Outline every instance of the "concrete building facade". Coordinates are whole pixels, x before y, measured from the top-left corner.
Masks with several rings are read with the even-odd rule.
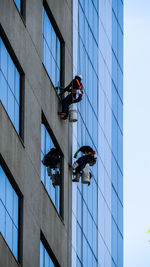
[[[49,0],[45,1],[29,0],[0,0],[0,123],[0,244],[0,267],[21,266],[31,267],[36,266],[71,266],[71,200],[72,190],[71,173],[67,163],[71,161],[71,124],[63,121],[58,117],[57,113],[61,106],[55,86],[59,84],[66,85],[72,78],[72,0]],[[61,185],[54,187],[41,161],[43,156],[52,147],[57,147],[61,155]]]

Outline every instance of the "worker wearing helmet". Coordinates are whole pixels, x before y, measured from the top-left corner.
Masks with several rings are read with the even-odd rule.
[[[51,149],[44,157],[42,161],[43,165],[47,167],[49,167],[53,169],[57,168],[58,164],[60,164],[61,156],[57,148],[51,148]]]
[[[76,75],[75,77],[66,88],[63,88],[62,92],[59,94],[61,95],[65,93],[66,91],[71,93],[65,97],[62,101],[62,112],[57,112],[59,113],[57,114],[62,116],[62,119],[67,119],[69,111],[69,106],[74,103],[80,102],[82,99],[83,93],[82,82],[81,84],[82,76],[80,75]],[[62,88],[63,87],[59,88],[62,89]]]
[[[78,160],[74,162],[73,166],[74,172],[73,174],[76,176],[73,180],[73,182],[78,182],[82,171],[86,165],[86,164],[90,164],[88,165],[93,166],[96,162],[97,158],[96,156],[96,152],[89,146],[83,146],[74,154],[74,158],[76,158],[79,152],[82,152],[83,155],[79,158],[78,159]]]

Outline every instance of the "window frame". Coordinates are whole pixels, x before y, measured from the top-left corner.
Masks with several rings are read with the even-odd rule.
[[[20,77],[20,95],[19,112],[19,131],[18,133],[10,117],[1,100],[0,100],[3,106],[6,111],[8,117],[11,122],[11,123],[17,134],[21,139],[21,140],[24,144],[24,118],[25,94],[25,74],[14,51],[11,45],[9,40],[6,35],[1,25],[0,26],[0,37],[2,40],[8,53],[10,56],[15,66],[19,73]]]
[[[8,247],[15,259],[18,263],[22,265],[23,261],[23,196],[14,178],[2,156],[0,152],[0,165],[12,187],[13,187],[13,189],[17,195],[18,197],[18,245],[17,243],[18,249],[18,258],[15,257],[12,251],[9,247],[8,245]],[[3,237],[6,243],[7,245],[7,242],[4,237]]]
[[[61,169],[60,167],[61,173],[61,181],[60,186],[59,207],[59,212],[58,212],[56,207],[46,189],[44,184],[43,184],[42,179],[41,182],[44,186],[45,189],[55,209],[62,220],[64,219],[64,154],[63,154],[61,149],[51,128],[50,127],[48,122],[43,112],[42,111],[41,122],[41,126],[43,123],[45,127],[52,140],[55,147],[58,148],[58,149],[60,153],[62,158],[61,159]],[[39,178],[41,179],[41,177]]]
[[[65,43],[61,33],[52,13],[48,4],[46,0],[43,0],[42,10],[44,8],[47,14],[48,18],[50,21],[55,32],[57,38],[59,39],[60,43],[60,85],[63,86],[64,86],[65,68]],[[55,89],[55,86],[52,81],[51,77],[50,77],[46,68],[43,62],[43,55],[42,58],[42,64],[52,84]],[[43,54],[43,31],[42,33],[42,56]],[[56,88],[55,90],[57,94],[58,95]],[[42,22],[43,24],[43,20],[42,18]]]

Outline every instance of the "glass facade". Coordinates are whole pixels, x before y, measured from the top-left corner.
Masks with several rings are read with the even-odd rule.
[[[73,74],[80,73],[83,77],[84,94],[83,99],[78,105],[78,123],[73,125],[73,154],[81,145],[89,145],[93,147],[97,154],[98,160],[91,170],[93,175],[90,186],[79,183],[73,185],[72,220],[72,266],[98,266],[105,267],[116,266],[120,267],[123,266],[123,168],[123,68],[123,4],[121,0],[116,1],[102,0],[74,0],[73,5]]]
[[[11,185],[8,179],[1,166],[0,164],[0,232],[6,241],[9,247],[17,260],[18,258],[18,234],[19,230],[18,223],[18,217],[19,209],[18,211],[19,200],[18,196]]]
[[[0,39],[0,98],[15,128],[19,135],[19,128],[20,108],[20,75],[6,48],[1,38]]]
[[[59,85],[60,83],[60,65],[61,47],[60,42],[54,29],[48,16],[44,7],[43,8],[43,22],[42,33],[43,31],[42,38],[43,53],[42,60],[43,58],[43,63],[52,82],[55,87]]]
[[[48,131],[43,123],[42,122],[41,129],[41,180],[45,187],[50,197],[58,212],[59,214],[60,210],[60,195],[61,189],[60,191],[60,186],[53,186],[51,176],[48,176],[47,168],[43,165],[42,161],[45,154],[47,154],[50,150],[51,148],[55,148],[55,146]],[[59,168],[59,174],[61,174],[61,170]],[[53,170],[52,171],[53,173]]]
[[[17,7],[20,13],[21,11],[21,0],[14,0],[14,2],[15,2]]]
[[[55,267],[55,266],[47,251],[44,246],[42,242],[40,240],[40,267]]]
[[[112,132],[112,256],[113,266],[123,266],[123,4],[122,0],[115,1],[113,0],[112,3],[112,71]]]

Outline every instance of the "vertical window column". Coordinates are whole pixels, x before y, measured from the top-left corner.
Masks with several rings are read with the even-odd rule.
[[[44,7],[43,8],[43,29],[42,27],[43,35],[42,41],[43,47],[43,55],[42,57],[43,63],[52,82],[54,86],[55,87],[59,85],[60,83],[60,71],[61,65],[60,61],[61,51],[61,46],[60,41],[54,29],[46,11]]]
[[[4,43],[0,37],[0,99],[2,102],[14,126],[18,134],[20,134],[20,127],[19,123],[20,119],[20,75],[5,46]]]
[[[0,232],[6,241],[10,249],[14,255],[17,260],[18,260],[18,241],[19,227],[18,223],[19,211],[18,205],[19,207],[19,198],[9,181],[0,164]]]

